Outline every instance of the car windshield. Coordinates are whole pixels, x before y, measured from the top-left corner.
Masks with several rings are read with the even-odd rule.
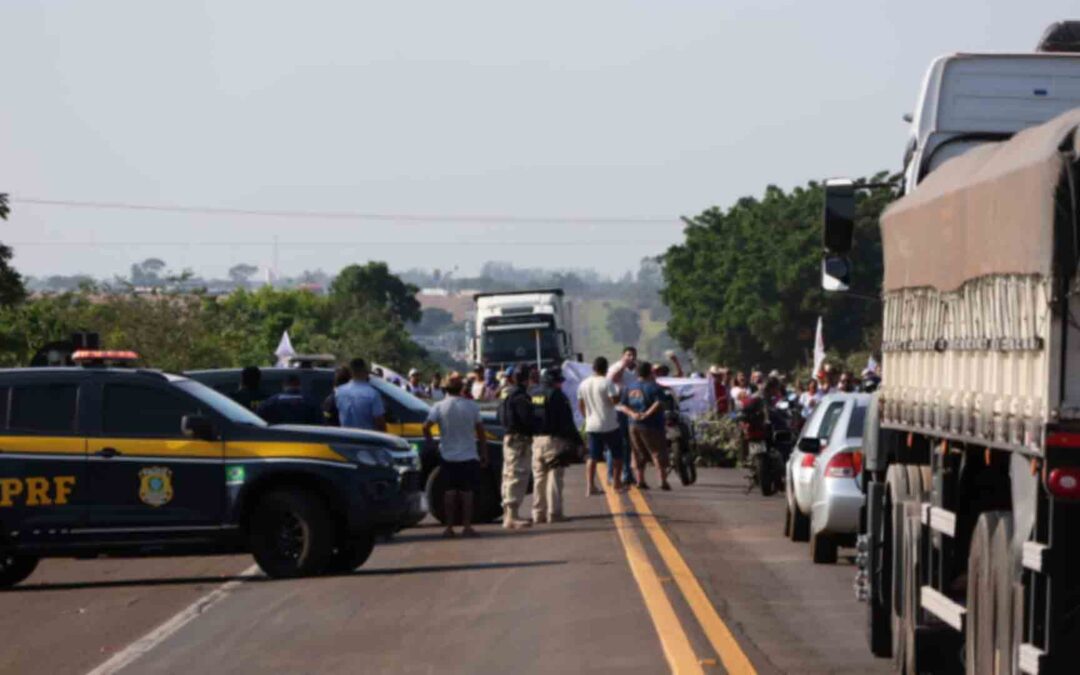
[[[207,386],[192,380],[182,380],[175,383],[176,387],[193,396],[208,407],[234,423],[245,424],[253,426],[266,427],[267,423],[253,412],[224,395]]]

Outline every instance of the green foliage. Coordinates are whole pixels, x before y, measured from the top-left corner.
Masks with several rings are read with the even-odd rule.
[[[697,441],[698,459],[701,464],[708,466],[733,466],[738,458],[740,445],[742,441],[742,433],[735,421],[729,415],[721,415],[714,411],[710,411],[695,423],[695,437]]]
[[[196,294],[142,294],[107,292],[91,289],[33,299],[17,306],[0,309],[0,366],[27,365],[36,350],[49,341],[67,338],[75,330],[99,331],[104,346],[139,351],[146,365],[169,371],[203,368],[268,365],[283,331],[288,330],[298,351],[334,353],[342,361],[359,355],[397,369],[426,365],[426,352],[410,340],[401,322],[386,309],[347,302],[301,290],[277,290],[265,286],[255,291],[239,291],[218,299]]]
[[[713,208],[686,222],[684,243],[670,248],[662,257],[664,286],[660,294],[672,313],[668,330],[684,349],[691,349],[704,360],[738,367],[765,366],[789,369],[809,359],[813,348],[813,332],[819,315],[824,317],[826,345],[843,353],[874,347],[867,337],[879,334],[881,303],[843,294],[827,295],[820,290],[822,186],[813,182],[788,192],[770,185],[761,199],[744,197],[728,210]],[[855,234],[853,289],[861,295],[879,297],[883,269],[878,217],[893,197],[891,189],[861,190]],[[880,173],[871,180],[877,183],[886,177]]]
[[[390,272],[385,262],[370,262],[365,265],[351,265],[341,270],[330,286],[331,295],[339,302],[345,302],[364,307],[373,306],[386,310],[394,317],[403,322],[419,322],[421,318],[420,305],[415,296],[419,289],[414,285],[406,283]]]
[[[0,307],[9,307],[22,301],[26,296],[26,292],[22,277],[9,263],[13,255],[12,249],[6,245],[0,244]],[[10,211],[8,203],[8,195],[0,192],[0,219],[7,220]]]
[[[614,307],[609,311],[606,322],[607,329],[614,340],[618,343],[625,345],[636,345],[642,334],[642,330],[639,312],[627,307]]]

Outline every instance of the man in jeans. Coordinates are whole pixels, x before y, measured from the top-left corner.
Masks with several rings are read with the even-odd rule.
[[[645,479],[645,465],[650,459],[658,466],[662,490],[671,490],[667,480],[668,466],[668,450],[664,424],[663,398],[664,392],[654,380],[652,366],[647,362],[642,362],[638,368],[638,382],[623,391],[620,409],[630,418],[630,435],[639,489],[648,489]]]
[[[615,491],[622,491],[623,444],[616,407],[619,400],[617,388],[607,379],[608,361],[602,356],[595,359],[593,365],[593,374],[581,383],[578,390],[578,400],[580,412],[585,419],[585,429],[588,439],[589,456],[586,463],[587,497],[598,492],[595,481],[597,463],[606,457],[611,466],[609,475],[614,477],[612,481]]]
[[[457,519],[457,508],[459,501],[461,509],[460,518],[463,536],[471,537],[477,534],[472,525],[474,491],[481,478],[481,468],[488,462],[485,434],[479,407],[476,403],[461,397],[465,383],[460,374],[455,372],[448,376],[445,386],[446,398],[433,405],[423,426],[423,433],[428,445],[433,444],[432,429],[437,424],[440,429],[439,453],[441,458],[440,471],[445,482],[444,510],[447,525],[443,537],[456,537],[454,526]]]
[[[562,490],[565,467],[574,451],[580,447],[581,439],[575,424],[569,398],[560,390],[564,379],[560,368],[553,367],[544,371],[541,380],[544,387],[532,396],[532,402],[538,418],[536,432],[533,441],[533,457],[532,461],[534,485],[533,504],[533,522],[539,523],[564,521]]]
[[[502,503],[504,509],[503,528],[516,529],[531,526],[531,521],[519,519],[518,511],[525,498],[530,477],[535,419],[531,398],[527,391],[528,373],[526,368],[517,368],[511,372],[511,385],[504,391],[499,410],[499,419],[505,430],[503,449]]]

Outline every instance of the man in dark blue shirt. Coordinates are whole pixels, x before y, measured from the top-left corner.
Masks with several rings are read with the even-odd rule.
[[[645,465],[650,459],[656,464],[660,474],[661,486],[663,490],[671,490],[667,478],[669,462],[669,453],[665,431],[663,400],[665,394],[662,389],[655,381],[652,367],[649,362],[641,362],[637,370],[638,381],[624,388],[619,408],[630,420],[630,438],[639,488],[648,489],[645,479]]]
[[[318,425],[322,424],[322,413],[318,405],[306,398],[301,392],[301,380],[297,374],[287,374],[285,381],[283,391],[262,402],[256,410],[257,414],[270,424],[297,424]]]

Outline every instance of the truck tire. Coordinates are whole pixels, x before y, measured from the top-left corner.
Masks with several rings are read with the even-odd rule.
[[[882,567],[883,585],[887,588],[888,600],[892,613],[890,646],[894,659],[899,663],[902,658],[903,644],[902,627],[903,597],[902,590],[904,549],[903,540],[904,504],[913,498],[909,482],[909,473],[905,465],[894,464],[888,467],[886,475],[886,498],[883,517],[882,550]]]
[[[818,564],[833,564],[837,562],[837,553],[838,545],[835,538],[823,532],[811,534],[810,541],[810,550],[813,563]]]
[[[264,573],[273,578],[290,578],[317,575],[325,570],[333,552],[335,529],[329,511],[321,499],[311,492],[302,490],[274,490],[260,499],[252,516],[250,531],[250,547],[254,558]]]
[[[970,545],[967,572],[967,596],[965,642],[965,667],[968,674],[986,675],[993,672],[995,629],[995,606],[994,587],[991,568],[992,558],[991,544],[1004,513],[998,511],[984,512],[979,516],[972,534]]]
[[[1022,590],[1017,590],[1020,578],[1018,561],[1014,557],[1011,544],[1014,529],[1012,513],[1004,512],[991,542],[991,577],[994,590],[995,622],[994,651],[994,675],[1012,675],[1017,671],[1013,661],[1015,646],[1019,645],[1016,635],[1022,624],[1019,618],[1023,610],[1022,599]]]
[[[339,543],[335,548],[325,570],[329,574],[348,574],[360,567],[368,560],[375,547],[376,539],[374,533],[366,533],[348,539]]]
[[[14,554],[0,555],[0,588],[7,588],[16,585],[30,576],[36,568],[39,561],[37,557]]]
[[[866,539],[869,547],[865,553],[868,594],[867,601],[867,638],[872,653],[879,658],[888,658],[892,656],[891,560],[881,554],[886,547],[882,544],[882,536],[886,532],[892,515],[884,511],[885,501],[885,487],[883,483],[873,482],[868,485],[866,506],[867,518],[863,530],[869,535]]]
[[[897,671],[906,675],[917,675],[923,671],[921,648],[918,638],[918,630],[920,599],[920,575],[918,559],[921,542],[921,503],[909,501],[902,505],[903,515],[902,534],[901,601],[900,635],[894,635],[894,661]]]

